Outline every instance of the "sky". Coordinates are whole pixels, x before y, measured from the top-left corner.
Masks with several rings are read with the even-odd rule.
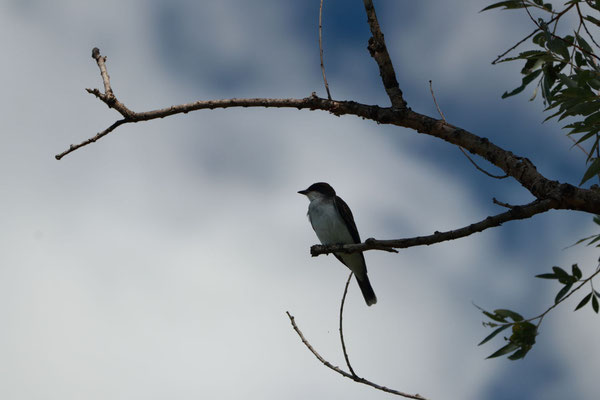
[[[207,110],[121,127],[108,136],[57,161],[54,155],[106,128],[120,116],[83,90],[103,86],[90,50],[97,45],[105,56],[114,92],[131,110],[142,111],[198,100],[238,97],[306,97],[313,91],[325,97],[318,52],[318,2],[151,0],[87,2],[69,0],[2,0],[0,4],[2,134],[0,233],[0,398],[13,400],[258,398],[262,399],[347,398],[383,399],[390,396],[337,375],[320,364],[301,343],[284,312],[289,311],[313,346],[334,365],[344,366],[337,330],[339,305],[348,271],[331,256],[310,257],[309,247],[318,242],[306,217],[308,201],[296,192],[318,181],[328,181],[351,207],[362,238],[404,238],[461,227],[503,211],[491,198],[514,204],[531,202],[532,196],[513,180],[496,181],[481,174],[450,144],[406,129],[379,125],[350,116],[337,117],[318,111],[247,109]],[[524,360],[484,359],[504,343],[501,337],[481,347],[476,346],[489,332],[473,302],[488,309],[509,308],[534,317],[552,304],[558,285],[533,278],[554,266],[578,263],[586,275],[594,271],[598,255],[594,248],[564,248],[596,231],[588,214],[553,211],[452,242],[403,250],[398,254],[370,251],[365,256],[378,303],[367,308],[354,281],[350,286],[344,320],[347,346],[356,373],[379,384],[434,399],[595,399],[600,351],[596,341],[600,321],[590,309],[571,312],[586,292],[577,293],[545,318],[535,347]],[[500,94],[520,85],[519,64],[490,65],[493,58],[533,29],[522,11],[478,13],[488,2],[465,0],[451,2],[377,0],[375,4],[402,90],[412,110],[437,116],[429,89],[429,79],[447,120],[532,161],[544,176],[577,185],[584,170],[584,155],[572,147],[558,123],[544,120],[542,103],[527,101],[531,93],[501,101]],[[389,105],[375,66],[366,49],[369,33],[362,2],[325,1],[323,34],[327,76],[334,99],[350,99],[368,104]]]

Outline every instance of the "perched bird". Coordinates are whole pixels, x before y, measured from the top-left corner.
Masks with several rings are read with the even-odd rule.
[[[351,211],[347,204],[340,198],[329,184],[324,182],[317,182],[306,189],[297,192],[307,196],[310,202],[307,215],[318,238],[323,245],[338,244],[349,244],[362,243]],[[375,304],[377,299],[369,280],[365,261],[363,253],[334,253],[335,257],[351,270],[355,276],[364,298],[368,306]]]

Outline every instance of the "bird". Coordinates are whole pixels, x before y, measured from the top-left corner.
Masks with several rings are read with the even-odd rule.
[[[297,192],[306,196],[310,202],[307,215],[314,231],[323,245],[340,244],[351,244],[362,243],[351,210],[344,200],[338,196],[332,186],[324,182],[318,182],[311,185],[306,189]],[[377,299],[368,277],[365,259],[362,252],[355,253],[334,253],[335,257],[353,272],[366,303],[369,307],[376,303]]]

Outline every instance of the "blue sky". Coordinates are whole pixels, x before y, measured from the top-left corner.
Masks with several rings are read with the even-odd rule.
[[[315,91],[324,97],[317,47],[318,2],[255,1],[71,1],[5,1],[0,3],[4,129],[0,136],[3,195],[0,266],[0,397],[8,399],[289,398],[384,398],[388,396],[344,379],[321,366],[299,341],[284,313],[290,311],[311,343],[333,364],[344,365],[337,338],[337,311],[347,272],[333,257],[310,258],[308,248],[317,241],[305,216],[308,203],[295,192],[319,180],[329,181],[352,208],[362,237],[399,238],[458,228],[503,210],[492,203],[492,197],[511,203],[529,202],[532,197],[513,180],[495,181],[477,172],[457,149],[435,138],[346,116],[339,118],[321,112],[251,109],[205,111],[122,127],[102,140],[56,162],[53,155],[109,126],[118,116],[83,90],[102,85],[90,53],[95,45],[106,55],[115,94],[136,112],[201,99],[237,97],[304,97]],[[532,277],[557,265],[579,264],[590,274],[598,257],[594,249],[563,247],[595,231],[589,215],[554,211],[450,243],[404,250],[398,255],[368,251],[366,258],[379,303],[367,309],[354,282],[350,289],[344,327],[355,371],[378,383],[435,399],[588,399],[596,396],[600,350],[595,341],[600,323],[590,310],[571,312],[581,296],[576,295],[545,320],[536,346],[522,362],[484,359],[502,344],[501,338],[481,348],[475,345],[488,333],[471,301],[487,308],[508,307],[533,317],[550,305],[558,287]],[[478,12],[487,2],[465,0],[454,2],[375,2],[400,84],[412,109],[436,116],[428,84],[431,79],[447,120],[532,160],[546,177],[576,184],[584,169],[583,158],[554,121],[543,124],[542,104],[528,101],[529,93],[503,101],[499,95],[520,83],[519,64],[490,65],[495,56],[532,29],[528,18],[518,12]],[[333,97],[383,105],[389,104],[366,46],[369,33],[361,2],[326,1],[324,19],[325,63]]]

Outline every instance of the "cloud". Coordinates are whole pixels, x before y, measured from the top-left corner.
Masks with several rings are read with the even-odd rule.
[[[434,162],[417,147],[426,140],[411,132],[379,126],[354,118],[291,110],[236,110],[206,111],[121,128],[109,136],[57,162],[52,155],[106,127],[117,116],[82,90],[100,85],[99,74],[88,53],[97,44],[108,57],[109,70],[116,94],[136,111],[200,98],[266,94],[304,96],[321,88],[315,45],[315,21],[298,24],[294,17],[311,15],[307,7],[276,2],[105,2],[97,4],[64,1],[54,2],[5,3],[0,14],[3,37],[17,37],[4,51],[10,61],[2,104],[7,111],[2,146],[8,150],[0,162],[5,173],[0,239],[6,245],[0,260],[0,313],[7,326],[1,333],[1,397],[41,399],[163,397],[330,397],[361,398],[378,394],[334,376],[314,360],[292,331],[284,311],[292,312],[309,340],[332,362],[343,365],[337,338],[337,312],[347,270],[332,257],[309,258],[308,247],[317,241],[305,217],[307,202],[295,192],[318,180],[330,181],[353,209],[362,237],[406,237],[459,227],[489,215],[480,198],[482,187],[454,171],[459,161]],[[370,277],[381,302],[366,309],[353,282],[346,315],[346,331],[355,368],[373,381],[437,398],[479,398],[510,365],[483,360],[491,350],[474,346],[486,333],[470,301],[487,300],[492,308],[514,298],[523,303],[533,298],[528,286],[533,273],[524,266],[535,260],[545,264],[559,253],[551,248],[544,257],[529,254],[526,239],[508,250],[502,245],[508,226],[453,243],[407,250],[398,255],[367,252]],[[384,92],[368,71],[374,68],[364,49],[361,32],[349,36],[347,42],[335,35],[347,27],[329,31],[333,92],[377,101]],[[477,59],[483,40],[465,46],[466,57],[451,54],[452,43],[468,40],[468,29],[483,30],[482,22],[467,23],[445,25],[444,34],[425,31],[415,23],[404,26],[445,60],[444,81],[457,86],[463,75],[480,71],[464,58]],[[540,242],[562,245],[576,234],[579,220],[554,228],[552,215],[518,225]],[[578,366],[571,354],[582,354],[587,338],[571,352],[563,349],[567,332],[548,328],[543,334],[551,344],[536,353],[559,351],[556,362],[559,373]],[[416,40],[404,41],[396,54],[414,54],[403,75],[440,71]],[[593,380],[579,374],[579,381],[562,386],[590,394]],[[399,26],[386,33],[386,38],[402,37]],[[428,10],[412,5],[416,17]],[[445,21],[434,12],[430,23]],[[542,362],[533,353],[533,366]]]

